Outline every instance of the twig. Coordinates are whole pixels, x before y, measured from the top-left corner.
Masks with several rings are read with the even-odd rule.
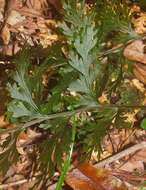
[[[0,189],[5,190],[3,189],[8,189],[9,187],[13,187],[24,184],[29,182],[30,180],[25,179],[21,179],[23,180],[20,180],[13,182],[2,184],[0,184]],[[54,190],[56,185],[56,184],[56,183],[49,186],[49,190]],[[32,178],[31,181],[35,181],[35,177],[33,180]]]
[[[21,185],[28,182],[28,180],[24,179],[20,180],[14,182],[11,182],[6,184],[2,184],[0,185],[0,189],[8,189],[10,187]]]
[[[144,142],[146,141],[142,142],[126,149],[114,155],[104,159],[104,160],[101,161],[96,164],[95,163],[95,167],[104,167],[106,165],[116,161],[124,157],[137,151],[143,148],[146,148],[146,142]]]

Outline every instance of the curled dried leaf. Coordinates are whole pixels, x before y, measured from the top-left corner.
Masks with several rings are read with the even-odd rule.
[[[8,25],[6,24],[3,28],[0,35],[3,41],[4,45],[8,45],[10,40],[10,31]]]
[[[135,41],[131,43],[125,48],[123,53],[125,57],[132,61],[140,62],[144,64],[146,64],[146,54],[144,54],[144,46],[145,46],[142,40],[135,40]]]
[[[125,57],[132,61],[139,62],[135,64],[134,63],[134,67],[133,71],[135,75],[137,78],[138,79],[145,84],[146,84],[146,64],[145,66],[146,62],[146,54],[144,52],[144,46],[145,46],[142,40],[137,40],[131,43],[125,48],[123,53]]]
[[[145,84],[146,84],[146,65],[140,63],[136,63],[134,66],[134,67],[133,71],[135,75],[139,80]]]
[[[116,179],[109,170],[104,169],[102,168],[98,168],[98,169],[87,163],[82,163],[84,164],[79,165],[79,167],[68,174],[66,178],[66,183],[70,186],[75,190],[127,190],[128,188],[122,183],[117,180]]]

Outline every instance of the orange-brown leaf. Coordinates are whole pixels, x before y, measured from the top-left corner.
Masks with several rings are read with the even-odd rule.
[[[75,190],[126,190],[128,189],[124,184],[120,182],[114,177],[110,171],[102,168],[98,168],[98,169],[87,163],[82,163],[84,164],[79,165],[77,169],[75,169],[66,176],[66,183]]]
[[[8,44],[10,40],[10,31],[8,25],[6,24],[3,28],[0,35],[3,41],[4,45],[8,45]]]

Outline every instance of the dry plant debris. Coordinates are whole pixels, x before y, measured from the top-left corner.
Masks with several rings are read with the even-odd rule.
[[[17,0],[13,1],[14,0],[8,1],[8,2],[4,0],[0,3],[0,19],[1,25],[0,36],[3,42],[4,47],[0,50],[1,52],[6,54],[7,55],[12,55],[19,51],[20,47],[27,42],[28,44],[33,45],[36,43],[40,43],[41,45],[45,47],[52,44],[52,42],[58,40],[58,36],[55,32],[56,24],[56,22],[52,20],[53,16],[52,11],[48,2],[44,0],[41,1],[37,0],[32,0],[28,1],[28,0],[25,2]],[[57,2],[59,1],[54,2],[50,1],[50,3],[57,9],[61,8],[60,7],[60,3]],[[54,31],[51,29],[54,28]]]
[[[145,44],[144,43],[142,40],[137,40],[133,42],[128,45],[127,46],[124,50],[124,56],[130,60],[134,61],[136,62],[134,66],[134,70],[133,71],[135,75],[139,80],[145,84],[146,84],[146,55],[144,51]]]
[[[139,80],[145,84],[146,84],[146,62],[145,45],[145,40],[136,40],[132,42],[125,48],[123,53],[125,57],[132,61],[133,61],[137,62],[135,63],[133,71],[135,75]],[[136,32],[138,34],[145,34],[146,32],[146,13],[141,10],[139,6],[133,6],[131,10],[132,13],[133,11],[136,15],[136,19],[134,16],[132,19],[133,24]]]
[[[96,168],[91,165],[92,164],[86,163],[84,163],[80,165],[75,169],[69,173],[66,177],[66,183],[74,189],[72,190],[126,190],[131,189],[121,180],[119,180],[120,176],[122,177],[131,176],[132,179],[132,175],[130,173],[126,174],[128,173],[122,171],[120,172],[112,171],[102,168]],[[118,177],[118,178],[116,177],[117,175]],[[133,178],[134,180],[134,175]]]
[[[146,13],[144,12],[140,12],[140,9],[139,11],[138,18],[133,18],[133,22],[135,29],[135,31],[139,34],[144,34],[146,31]]]

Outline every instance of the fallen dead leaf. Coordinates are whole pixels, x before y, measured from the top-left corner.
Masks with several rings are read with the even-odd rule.
[[[97,169],[91,165],[87,163],[82,163],[84,164],[79,165],[77,169],[75,169],[66,176],[66,183],[70,186],[75,190],[128,190],[128,189],[125,185],[125,184],[118,180],[113,176],[112,176],[110,171],[102,168],[98,169],[100,168]]]
[[[110,103],[108,101],[107,94],[103,93],[98,99],[99,102],[102,103],[108,103],[106,102]]]
[[[134,64],[134,68],[133,71],[135,75],[137,78],[138,79],[145,84],[146,84],[146,64],[145,66],[146,62],[146,54],[144,52],[144,46],[145,46],[142,40],[135,40],[135,41],[131,43],[125,48],[123,53],[126,58],[132,61],[138,62]]]
[[[139,80],[145,84],[146,84],[146,65],[140,63],[136,63],[134,66],[134,67],[133,71],[135,75]]]
[[[0,35],[3,41],[4,45],[8,45],[10,40],[10,31],[8,25],[6,24],[3,28]]]
[[[144,12],[139,12],[139,17],[137,18],[133,18],[132,21],[133,24],[135,29],[135,32],[139,34],[142,34],[146,32],[146,13]]]
[[[39,10],[40,11],[42,7],[43,3],[45,3],[46,0],[38,0],[40,1],[36,0],[28,0],[30,1],[26,1],[26,4],[28,8],[32,8],[36,10]]]
[[[143,63],[146,64],[146,54],[144,54],[144,46],[145,46],[142,40],[135,40],[135,41],[131,43],[128,45],[127,46],[124,50],[123,55],[124,53],[124,56],[130,60]]]
[[[0,128],[7,127],[5,126],[9,125],[8,121],[6,121],[4,116],[0,116]]]
[[[1,117],[0,115],[0,128],[12,128],[16,126],[14,125],[9,123],[5,118],[6,117],[2,115]]]
[[[25,17],[24,16],[20,16],[22,15],[17,11],[13,10],[10,12],[8,19],[7,17],[7,22],[8,24],[13,26],[14,25],[20,22],[24,21]]]
[[[3,16],[5,3],[5,0],[0,0],[0,21],[3,21]]]
[[[141,92],[144,93],[145,91],[145,89],[143,83],[142,83],[138,80],[137,79],[133,79],[132,82],[135,87]]]
[[[141,150],[137,152],[127,160],[128,161],[120,167],[121,170],[130,171],[128,172],[140,171],[138,172],[143,173],[145,169],[146,159],[146,155],[145,157],[146,153],[146,149],[142,149],[144,150]]]

